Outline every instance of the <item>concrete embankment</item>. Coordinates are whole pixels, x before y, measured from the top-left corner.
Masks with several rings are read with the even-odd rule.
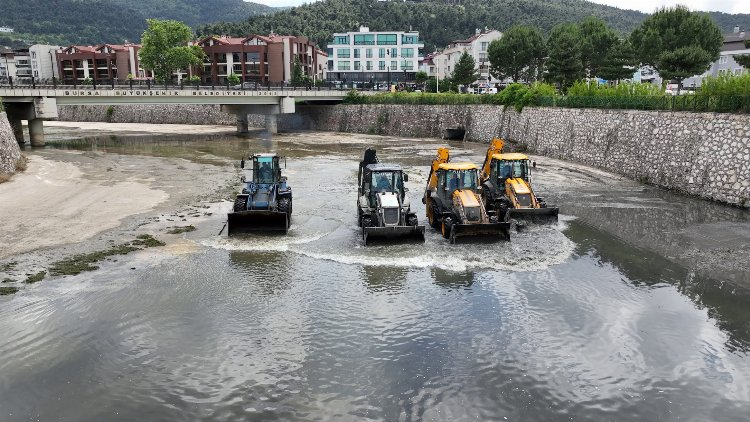
[[[573,109],[528,107],[521,112],[499,106],[481,105],[363,105],[310,106],[298,105],[296,115],[283,115],[279,122],[279,130],[302,129],[415,137],[442,137],[446,129],[462,127],[466,130],[465,141],[487,142],[496,135],[505,138],[514,149],[577,162],[614,172],[636,180],[704,198],[743,207],[750,208],[750,115],[622,110]],[[103,107],[68,106],[60,108],[60,120],[167,123],[218,124],[235,124],[235,116],[221,112],[218,106],[131,106]],[[263,116],[250,115],[250,126],[263,127]]]
[[[12,129],[7,118],[6,113],[0,111],[0,178],[6,177],[15,173],[19,162],[21,159],[21,153]]]

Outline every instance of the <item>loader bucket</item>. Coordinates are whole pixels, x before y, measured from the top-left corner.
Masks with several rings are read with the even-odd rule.
[[[424,238],[425,225],[419,225],[415,226],[376,227],[367,227],[363,228],[363,238],[366,246],[381,242],[406,243],[411,243],[415,242],[424,243],[425,237]]]
[[[546,224],[555,223],[558,221],[559,207],[548,207],[546,208],[528,208],[510,209],[510,217],[515,219],[522,220],[537,224]]]
[[[456,224],[452,225],[450,237],[451,243],[460,243],[459,239],[469,241],[467,242],[486,241],[492,242],[504,240],[510,241],[510,222],[500,222],[498,223],[476,224]]]
[[[228,219],[227,231],[229,236],[237,234],[262,231],[279,232],[287,233],[289,226],[289,221],[287,213],[276,211],[250,210],[244,211],[232,212],[227,215]]]

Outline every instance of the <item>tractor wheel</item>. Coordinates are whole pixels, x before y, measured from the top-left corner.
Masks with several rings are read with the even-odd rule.
[[[432,227],[437,230],[440,230],[441,225],[439,220],[437,217],[439,214],[439,210],[438,212],[437,206],[433,206],[432,211],[429,216],[429,222]]]
[[[238,196],[235,201],[234,203],[234,207],[233,208],[234,212],[245,211],[246,207],[247,197]]]
[[[286,213],[289,217],[291,214],[292,209],[291,211],[292,206],[291,201],[289,198],[285,197],[278,199],[278,211]]]
[[[363,215],[361,219],[361,225],[363,228],[366,227],[372,227],[373,223],[372,222],[372,217],[368,215]]]
[[[444,217],[442,223],[441,230],[442,234],[445,239],[450,239],[451,235],[452,225],[452,218],[450,217]]]
[[[407,216],[406,224],[409,226],[417,226],[418,224],[418,220],[417,216],[412,214]]]

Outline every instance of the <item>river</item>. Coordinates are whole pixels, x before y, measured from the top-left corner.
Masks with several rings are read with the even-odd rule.
[[[230,165],[245,152],[275,151],[286,157],[285,172],[294,191],[294,213],[290,234],[229,238],[220,232],[233,197],[197,199],[202,192],[191,192],[193,203],[214,211],[195,218],[195,231],[166,238],[167,245],[103,262],[99,270],[74,276],[48,278],[0,300],[0,421],[47,420],[460,421],[585,421],[622,420],[745,421],[750,413],[750,284],[747,259],[750,248],[750,213],[645,186],[593,169],[539,157],[534,182],[550,203],[561,206],[560,222],[512,233],[512,242],[450,245],[428,225],[425,244],[364,247],[356,225],[356,167],[366,146],[375,146],[381,159],[405,166],[412,205],[426,224],[420,196],[436,149],[444,141],[311,132],[242,138],[224,134],[96,134],[72,127],[61,127],[47,134],[53,145],[27,154],[40,160],[70,162],[115,160],[133,166],[160,157],[159,165],[140,169],[143,181],[173,177],[159,187],[168,194],[186,183],[211,191],[224,175],[237,182],[238,169]],[[140,230],[158,229],[172,219],[161,209],[150,209],[127,224]],[[450,143],[453,158],[481,163],[483,145]],[[187,164],[201,166],[204,176],[179,177]],[[82,248],[86,240],[51,251],[27,251],[28,256]],[[123,237],[123,227],[108,229],[111,238]]]

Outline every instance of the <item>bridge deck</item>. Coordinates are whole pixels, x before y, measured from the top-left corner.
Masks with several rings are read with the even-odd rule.
[[[267,90],[243,90],[200,88],[173,89],[119,88],[104,88],[94,89],[90,87],[62,88],[2,87],[0,91],[0,96],[3,102],[32,102],[33,98],[44,97],[55,98],[58,105],[105,105],[128,104],[278,104],[281,98],[291,98],[302,101],[342,101],[348,91],[338,90],[271,89]]]

